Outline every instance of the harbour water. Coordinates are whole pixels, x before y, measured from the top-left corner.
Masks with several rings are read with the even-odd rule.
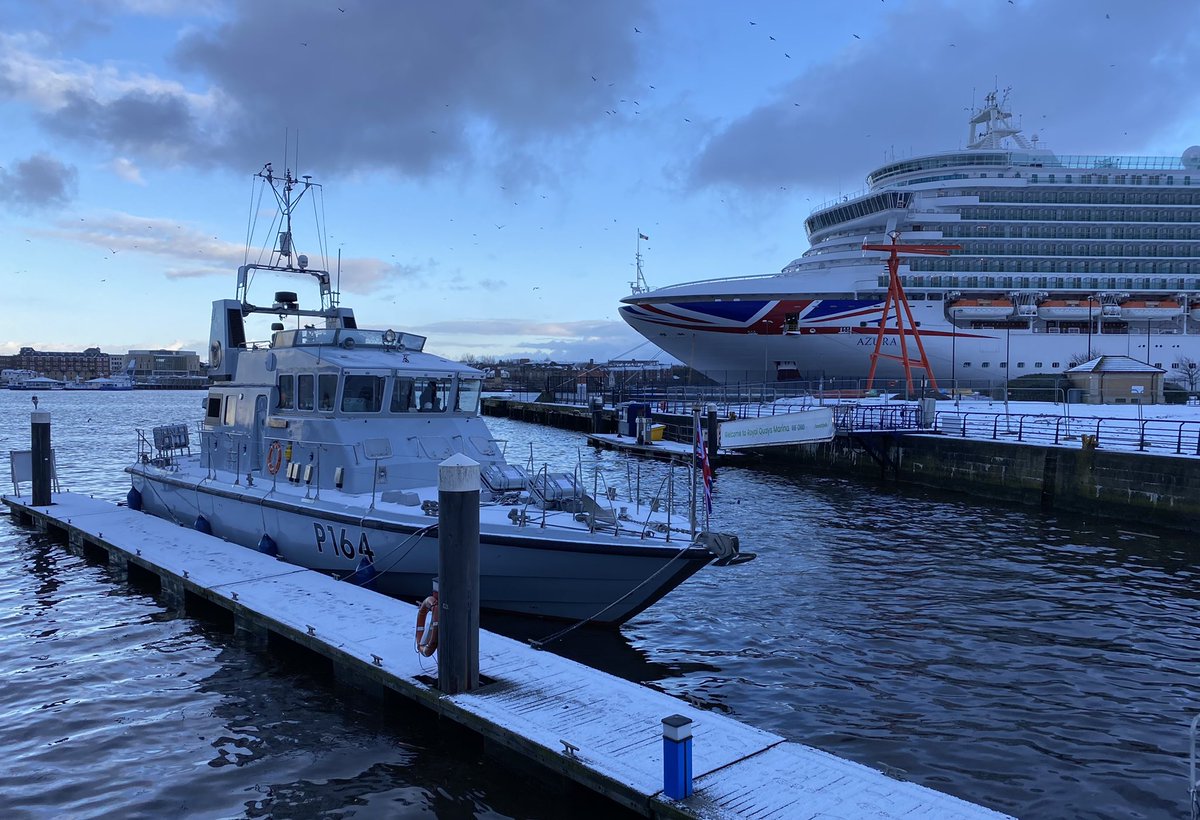
[[[1175,817],[1187,815],[1187,723],[1200,708],[1195,624],[1200,622],[1200,552],[1185,535],[1156,529],[1152,521],[1106,522],[937,494],[759,469],[726,468],[718,475],[714,527],[737,531],[756,562],[704,571],[614,634],[582,628],[548,648],[671,693],[687,696],[753,725],[1020,817]],[[3,517],[0,521],[0,744],[8,752],[0,793],[16,816],[311,816],[553,817],[562,815],[561,796],[540,796],[489,757],[439,734],[415,709],[380,715],[380,707],[271,656],[240,647],[232,636],[197,621],[168,615],[151,597],[114,583],[106,572]],[[133,428],[198,419],[202,393],[54,393],[38,396],[51,419],[63,487],[117,500],[129,486],[121,469],[137,452]],[[492,418],[489,422],[513,461],[523,462],[533,444],[535,463],[570,469],[578,460],[588,481],[597,469],[617,486],[655,487],[667,467],[585,447],[580,435]],[[30,395],[0,390],[0,451],[28,448]],[[485,624],[524,637],[543,638],[560,624],[485,618]],[[412,625],[397,624],[397,640],[408,641]]]

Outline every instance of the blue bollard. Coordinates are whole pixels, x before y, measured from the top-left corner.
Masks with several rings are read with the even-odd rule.
[[[193,525],[195,530],[207,535],[212,535],[212,530],[208,520],[203,515],[198,515]]]
[[[261,553],[273,557],[279,557],[279,552],[277,544],[269,535],[265,534],[260,538],[256,549]]]
[[[135,488],[131,487],[127,494],[126,502],[128,508],[132,511],[141,511],[143,501],[142,494]]]
[[[677,713],[662,720],[663,729],[664,795],[673,800],[682,800],[693,794],[692,772],[692,720]]]

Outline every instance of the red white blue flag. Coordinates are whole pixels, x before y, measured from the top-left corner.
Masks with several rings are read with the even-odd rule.
[[[702,472],[704,495],[707,513],[711,516],[712,508],[712,490],[713,476],[701,431],[700,420],[696,416],[695,421],[695,462]]]

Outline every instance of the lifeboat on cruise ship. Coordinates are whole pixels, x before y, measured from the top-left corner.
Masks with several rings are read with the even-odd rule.
[[[1174,299],[1165,299],[1161,300],[1127,300],[1121,304],[1121,318],[1127,320],[1143,320],[1166,319],[1178,316],[1182,310],[1182,306],[1180,302]],[[1197,313],[1194,309],[1193,316]]]
[[[960,298],[948,304],[948,310],[952,318],[977,319],[1002,319],[1011,315],[1014,308],[1013,302],[1007,298]]]
[[[1039,304],[1037,311],[1038,318],[1046,320],[1087,320],[1089,316],[1094,317],[1101,313],[1101,303],[1097,298],[1090,301],[1084,299],[1047,299]]]

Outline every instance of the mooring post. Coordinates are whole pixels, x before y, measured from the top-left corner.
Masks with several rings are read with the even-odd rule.
[[[692,770],[692,719],[676,714],[662,720],[663,738],[664,783],[663,790],[665,796],[674,800],[683,800],[693,793]]]
[[[598,434],[602,432],[602,422],[604,402],[602,396],[593,396],[590,401],[591,415],[591,433]]]
[[[717,415],[717,406],[713,403],[706,404],[707,420],[707,452],[708,462],[711,470],[715,471],[717,451],[719,443],[719,433]]]
[[[456,694],[479,686],[479,594],[480,468],[477,462],[459,452],[439,464],[438,520],[440,608],[438,650],[438,686],[445,694]]]
[[[35,411],[31,415],[32,506],[47,506],[51,504],[52,462],[50,413],[45,411]]]

